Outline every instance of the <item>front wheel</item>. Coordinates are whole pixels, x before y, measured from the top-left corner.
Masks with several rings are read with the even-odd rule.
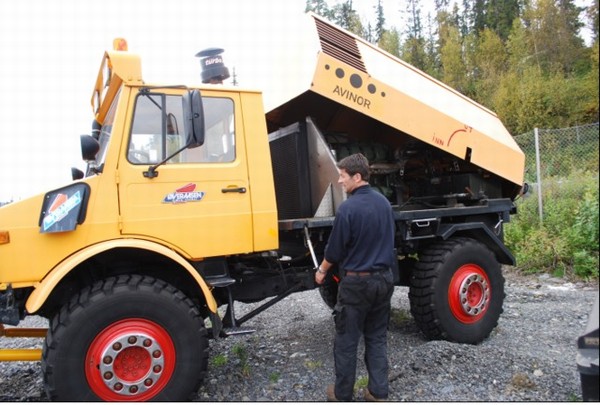
[[[502,310],[504,295],[504,281],[499,264],[490,250],[483,244],[473,239],[461,237],[444,241],[431,245],[420,254],[419,262],[415,266],[411,276],[409,295],[411,312],[422,332],[430,339],[444,339],[456,342],[476,344],[487,338],[496,325]]]
[[[81,291],[53,318],[43,347],[42,366],[45,387],[50,399],[62,401],[144,401],[148,400],[169,401],[184,401],[198,388],[207,370],[208,346],[207,333],[202,319],[192,302],[181,292],[165,282],[149,277],[135,275],[109,278]]]

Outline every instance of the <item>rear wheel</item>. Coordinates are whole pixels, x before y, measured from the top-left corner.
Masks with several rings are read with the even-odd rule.
[[[198,388],[207,370],[208,344],[207,334],[204,324],[192,302],[181,292],[163,281],[141,276],[121,276],[106,279],[82,291],[60,310],[53,320],[44,344],[42,364],[45,385],[49,397],[54,400],[65,401],[143,401],[147,400],[176,401],[186,400]]]
[[[492,253],[485,245],[472,239],[460,237],[431,245],[420,254],[420,260],[415,266],[411,276],[409,296],[412,314],[423,333],[430,339],[444,339],[461,343],[479,343],[488,336],[497,324],[502,308],[504,296],[504,281],[499,264]]]

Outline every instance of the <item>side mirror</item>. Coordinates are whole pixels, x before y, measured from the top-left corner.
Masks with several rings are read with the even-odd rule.
[[[80,169],[73,167],[71,169],[71,176],[73,181],[79,180],[84,178],[84,173]]]
[[[100,149],[100,145],[98,141],[93,137],[89,135],[80,135],[82,157],[84,161],[91,161],[95,160],[96,155]]]
[[[186,92],[183,97],[184,128],[186,137],[186,143],[188,148],[194,148],[200,146],[204,143],[205,134],[204,113],[201,94],[198,89]]]
[[[94,119],[92,123],[92,137],[97,140],[99,139],[102,128],[102,126],[99,122]]]

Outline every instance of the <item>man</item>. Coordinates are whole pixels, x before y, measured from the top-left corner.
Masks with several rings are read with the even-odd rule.
[[[356,377],[357,351],[360,336],[364,335],[365,349],[365,363],[370,377],[364,399],[372,401],[388,399],[388,387],[387,332],[393,289],[392,263],[395,258],[393,253],[395,226],[391,206],[387,199],[369,186],[369,162],[362,154],[353,154],[338,162],[339,176],[338,182],[350,197],[339,206],[322,262],[315,274],[315,283],[322,284],[327,273],[334,265],[338,265],[342,279],[340,283],[334,314],[336,332],[334,347],[335,372],[336,376],[335,384],[327,387],[327,397],[329,401],[351,401]]]

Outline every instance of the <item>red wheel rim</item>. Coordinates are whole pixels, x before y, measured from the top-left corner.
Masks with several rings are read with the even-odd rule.
[[[452,277],[448,290],[448,300],[450,309],[455,318],[461,322],[467,324],[471,324],[480,320],[485,314],[489,306],[492,292],[490,283],[486,273],[482,268],[474,264],[467,264],[460,267]]]
[[[126,319],[110,325],[97,335],[87,351],[85,369],[86,379],[92,391],[101,399],[105,401],[143,401],[151,399],[164,388],[172,376],[175,366],[175,349],[171,337],[162,327],[153,322],[142,319]]]

